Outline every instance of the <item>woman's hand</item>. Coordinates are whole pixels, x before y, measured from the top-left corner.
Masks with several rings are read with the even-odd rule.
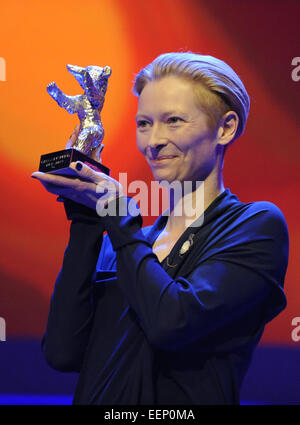
[[[75,171],[75,177],[66,177],[49,173],[45,173],[37,171],[32,173],[31,177],[38,179],[43,185],[48,192],[59,196],[58,200],[62,198],[66,198],[84,205],[95,210],[100,211],[112,200],[123,195],[123,189],[121,184],[116,180],[101,172],[97,172],[82,162],[72,162],[69,167]],[[79,126],[76,126],[74,131],[67,144],[66,148],[72,147],[77,139],[79,131]],[[99,153],[101,146],[90,156],[94,159],[99,161]]]
[[[31,177],[38,179],[43,185],[48,192],[74,201],[82,204],[95,210],[98,212],[108,204],[112,200],[123,195],[123,189],[120,183],[114,179],[101,172],[97,172],[88,166],[78,161],[79,162],[72,162],[69,167],[75,171],[77,175],[75,178],[66,177],[53,174],[40,172],[38,171],[33,173]]]

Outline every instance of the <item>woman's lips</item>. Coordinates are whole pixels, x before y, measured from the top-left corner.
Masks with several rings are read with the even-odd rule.
[[[164,165],[168,160],[176,158],[176,156],[172,155],[164,155],[154,159],[149,159],[151,165]]]

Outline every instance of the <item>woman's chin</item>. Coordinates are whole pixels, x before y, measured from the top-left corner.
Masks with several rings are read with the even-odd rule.
[[[153,176],[154,178],[160,185],[169,184],[173,183],[176,179],[175,176],[169,175],[171,174],[158,171],[154,170],[156,171],[153,171]]]
[[[162,180],[172,181],[177,178],[173,170],[168,169],[170,168],[164,167],[151,167],[151,169],[153,176],[157,181]]]

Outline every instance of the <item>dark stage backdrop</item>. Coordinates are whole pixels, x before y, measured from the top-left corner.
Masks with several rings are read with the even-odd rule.
[[[181,50],[189,50],[218,57],[228,62],[243,79],[251,99],[251,108],[246,133],[227,151],[224,169],[224,184],[244,202],[266,200],[275,203],[282,211],[288,223],[290,238],[290,258],[285,285],[288,302],[287,309],[266,328],[260,347],[284,349],[286,354],[300,348],[296,326],[300,311],[299,268],[297,253],[300,249],[300,230],[298,216],[299,153],[300,68],[299,26],[300,2],[291,0],[282,1],[262,0],[243,1],[239,0],[159,0],[155,1],[123,0],[73,0],[35,1],[12,0],[0,4],[0,115],[1,195],[0,316],[6,324],[6,341],[0,342],[0,362],[7,375],[0,385],[0,393],[27,391],[30,379],[34,380],[34,358],[28,352],[29,342],[38,343],[44,331],[53,284],[60,267],[68,235],[68,225],[62,206],[35,181],[30,178],[31,171],[37,170],[40,154],[62,149],[77,123],[77,118],[60,109],[46,92],[46,85],[54,80],[66,94],[79,94],[81,90],[77,82],[66,70],[66,64],[111,66],[113,70],[102,115],[106,135],[104,140],[103,163],[109,166],[113,177],[118,178],[120,172],[128,172],[128,181],[143,180],[149,184],[153,179],[145,161],[137,149],[135,139],[135,116],[137,101],[131,92],[134,74],[160,53]],[[273,365],[265,380],[292,358],[287,355],[267,358],[267,363]],[[19,368],[21,363],[23,370],[32,371],[27,383],[14,379],[16,371],[9,376],[11,368]],[[294,391],[293,373],[281,391],[286,396],[290,382]],[[144,216],[144,225],[151,224],[156,217]],[[36,391],[47,391],[47,381]],[[17,358],[11,355],[18,346]],[[259,367],[250,373],[262,373]]]

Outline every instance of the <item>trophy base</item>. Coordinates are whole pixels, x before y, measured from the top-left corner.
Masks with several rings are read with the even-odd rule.
[[[68,167],[73,162],[79,161],[82,162],[91,168],[98,172],[102,172],[109,176],[111,170],[100,163],[96,161],[74,148],[70,148],[63,150],[54,152],[42,155],[40,159],[39,171],[47,173],[56,174],[64,176],[79,176],[74,169]]]

